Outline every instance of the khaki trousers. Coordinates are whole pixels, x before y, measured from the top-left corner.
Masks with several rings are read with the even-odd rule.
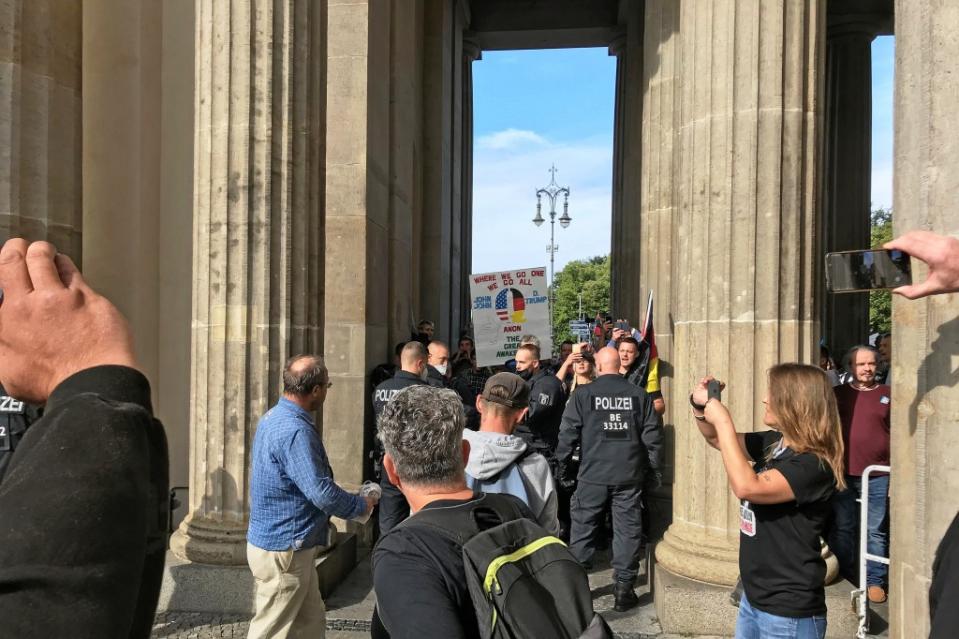
[[[256,582],[256,612],[249,626],[248,639],[324,639],[326,618],[325,606],[320,593],[315,564],[315,559],[322,547],[314,547],[297,551],[267,551],[247,543],[248,563]]]

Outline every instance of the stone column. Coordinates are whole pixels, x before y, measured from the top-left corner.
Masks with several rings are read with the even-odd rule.
[[[362,483],[364,471],[364,432],[369,443],[373,426],[369,403],[368,373],[382,358],[388,336],[391,254],[390,232],[391,116],[391,14],[395,3],[331,1],[328,15],[326,181],[325,322],[324,348],[334,385],[324,405],[324,440],[337,480],[348,485]]]
[[[190,513],[171,539],[171,549],[182,558],[201,563],[244,564],[248,512],[249,452],[256,421],[279,396],[281,367],[289,354],[321,350],[322,216],[320,144],[324,127],[322,106],[323,4],[280,0],[199,1],[196,16],[196,52],[193,292],[190,483]]]
[[[458,302],[462,315],[450,338],[451,342],[458,340],[460,332],[471,324],[471,297],[468,283],[472,267],[472,251],[473,145],[473,97],[472,66],[474,62],[482,59],[482,52],[477,41],[464,35],[462,46],[462,95],[461,104],[462,116],[461,127],[462,131],[461,172],[461,201],[460,205],[461,227],[459,276],[460,280],[460,292]],[[456,349],[455,345],[451,344],[451,349]]]
[[[458,233],[454,233],[452,208],[454,200],[453,168],[455,155],[453,95],[455,96],[455,81],[460,72],[460,59],[456,54],[456,33],[454,28],[458,0],[426,0],[424,14],[423,138],[423,192],[421,230],[416,252],[419,259],[419,275],[414,307],[420,311],[417,319],[430,319],[437,323],[435,335],[441,339],[449,339],[451,310],[458,300],[451,297],[451,283],[458,275],[458,246],[461,239]]]
[[[870,247],[872,99],[871,45],[876,33],[876,26],[865,22],[838,19],[829,25],[826,49],[822,242],[822,253]],[[823,293],[822,298],[822,332],[833,356],[838,360],[849,347],[868,340],[869,293],[835,295]]]
[[[677,424],[673,522],[656,551],[656,606],[664,631],[675,633],[722,634],[731,632],[736,610],[727,604],[727,589],[737,580],[738,502],[730,490],[720,455],[705,443],[688,414],[687,390],[703,373],[712,372],[729,384],[724,396],[740,431],[760,429],[767,368],[782,361],[812,361],[817,329],[814,317],[813,281],[817,214],[817,135],[821,121],[819,76],[824,52],[824,3],[781,0],[746,3],[730,0],[682,2],[679,19],[680,42],[673,63],[679,84],[674,107],[676,168],[673,260],[678,278],[673,299],[675,380],[669,410]]]
[[[0,242],[13,237],[50,241],[80,264],[82,256],[81,236],[82,222],[81,145],[81,36],[82,6],[79,0],[0,0],[0,162]]]
[[[626,121],[625,113],[626,93],[628,89],[626,82],[626,36],[624,32],[610,43],[608,50],[610,56],[616,56],[612,184],[611,195],[611,267],[610,310],[625,308],[628,289],[637,287],[637,274],[627,268],[627,260],[632,252],[621,239],[626,223],[623,204],[624,170],[624,149]]]
[[[890,638],[924,637],[929,635],[928,591],[935,552],[945,530],[959,508],[956,496],[959,492],[959,390],[955,365],[959,352],[959,293],[909,301],[893,296],[893,370],[891,507]],[[897,236],[915,228],[959,236],[957,197],[959,190],[959,76],[956,72],[956,61],[959,57],[959,4],[930,0],[912,0],[896,2],[896,42],[894,232]],[[913,260],[913,279],[921,282],[926,276],[925,267]]]
[[[391,104],[390,121],[391,140],[390,151],[390,204],[389,225],[390,247],[389,292],[388,341],[380,347],[380,361],[392,361],[394,344],[409,339],[412,296],[414,219],[420,193],[417,177],[419,173],[417,165],[421,123],[418,117],[421,106],[422,51],[420,25],[422,21],[422,5],[418,3],[406,3],[401,5],[394,4],[394,13],[391,27],[393,43],[391,55],[390,100]],[[372,446],[372,427],[368,444]]]
[[[641,320],[645,305],[641,288],[640,262],[642,229],[641,220],[643,160],[642,148],[643,130],[642,124],[643,102],[644,26],[644,8],[637,3],[624,3],[623,30],[610,44],[609,53],[617,57],[616,88],[616,99],[614,115],[613,175],[611,241],[611,312],[615,317],[626,317],[637,325]]]
[[[116,303],[131,325],[138,361],[153,385],[155,401],[157,397],[158,368],[159,280],[161,165],[161,129],[160,125],[162,33],[156,27],[162,20],[162,5],[151,0],[130,0],[120,3],[85,2],[83,8],[83,243],[83,272],[92,285]]]
[[[675,289],[685,276],[674,257],[678,211],[675,194],[678,153],[673,153],[677,137],[679,49],[678,23],[680,7],[670,0],[656,0],[646,3],[643,44],[645,48],[642,76],[635,81],[642,101],[641,113],[632,114],[636,126],[641,125],[641,170],[628,164],[641,182],[639,226],[639,267],[635,295],[643,314],[649,291],[654,291],[654,327],[659,358],[660,386],[667,402],[674,394],[672,369],[674,349],[672,327],[673,310],[678,296]],[[651,511],[651,538],[658,538],[670,523],[672,514],[671,485],[673,481],[675,453],[674,422],[685,428],[686,412],[666,411],[664,425],[667,436],[663,488],[654,492],[648,503]],[[687,391],[681,388],[675,391],[682,395]]]

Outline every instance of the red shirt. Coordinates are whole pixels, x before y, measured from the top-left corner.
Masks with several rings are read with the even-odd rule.
[[[890,465],[890,386],[879,384],[869,390],[858,390],[848,383],[834,388],[843,434],[846,475],[861,476],[866,467],[873,464]]]

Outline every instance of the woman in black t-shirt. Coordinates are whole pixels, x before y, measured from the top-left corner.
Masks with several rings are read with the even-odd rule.
[[[708,399],[707,384],[712,378],[704,378],[690,396],[694,416],[706,441],[721,453],[732,490],[741,501],[740,571],[744,589],[736,628],[736,639],[764,639],[772,636],[799,639],[823,639],[827,627],[824,585],[826,567],[821,555],[821,541],[830,513],[830,498],[836,490],[844,488],[841,426],[830,379],[820,368],[801,364],[781,364],[770,369],[764,423],[775,430],[750,433],[737,433],[728,409],[717,399]]]

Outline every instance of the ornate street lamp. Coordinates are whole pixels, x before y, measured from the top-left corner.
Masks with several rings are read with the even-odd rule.
[[[545,195],[549,201],[550,235],[550,243],[547,247],[550,259],[549,306],[550,336],[552,342],[553,326],[554,284],[554,262],[555,253],[559,247],[555,245],[554,238],[556,215],[556,206],[559,196],[563,194],[563,212],[559,219],[561,227],[567,228],[572,220],[568,213],[568,200],[570,193],[569,187],[561,187],[555,183],[555,175],[557,170],[554,164],[549,171],[551,175],[551,181],[549,185],[536,191],[537,202],[536,215],[532,221],[538,228],[546,221],[541,213],[541,198]]]

